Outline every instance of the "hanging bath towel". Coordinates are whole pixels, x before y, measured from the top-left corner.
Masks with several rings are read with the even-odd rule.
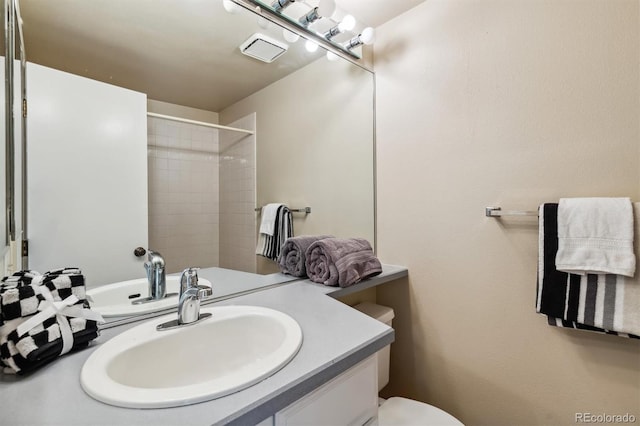
[[[262,208],[262,214],[260,230],[256,251],[257,254],[272,260],[277,260],[281,252],[282,247],[284,243],[288,238],[293,237],[293,224],[291,210],[283,204],[277,204],[273,203],[267,205]]]

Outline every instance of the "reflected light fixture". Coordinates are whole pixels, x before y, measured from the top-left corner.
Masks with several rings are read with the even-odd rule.
[[[326,32],[323,36],[328,40],[330,40],[337,35],[346,31],[351,31],[355,26],[356,22],[355,18],[351,15],[346,15],[339,24],[333,27]]]
[[[299,35],[293,32],[283,28],[283,36],[285,40],[291,43],[294,43],[298,41],[300,37]]]
[[[339,56],[334,53],[330,51],[327,51],[326,54],[326,56],[328,60],[333,62],[338,60]]]
[[[311,10],[306,14],[299,19],[299,23],[305,28],[315,21],[323,17],[329,17],[335,12],[336,6],[335,0],[320,0],[319,5]]]
[[[230,0],[224,0],[222,1],[224,9],[231,14],[235,14],[239,12],[240,8],[237,4]]]
[[[259,16],[257,20],[257,23],[259,27],[263,29],[267,29],[270,25],[270,23],[268,20],[261,16]]]
[[[275,0],[271,5],[275,12],[281,12],[282,9],[284,9],[289,6],[297,0]]]
[[[353,38],[343,45],[344,49],[350,50],[356,47],[364,44],[368,45],[372,44],[375,40],[375,33],[374,28],[368,27],[363,30],[361,34]]]
[[[312,53],[317,51],[319,46],[318,44],[310,40],[307,40],[305,44],[305,48],[308,52]]]

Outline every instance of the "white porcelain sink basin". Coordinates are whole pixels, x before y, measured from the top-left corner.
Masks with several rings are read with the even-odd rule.
[[[124,316],[154,312],[174,306],[177,306],[178,300],[177,295],[167,297],[161,300],[140,304],[132,304],[132,301],[149,296],[149,286],[146,278],[140,278],[106,285],[86,291],[90,298],[91,308],[97,311],[105,317]],[[179,276],[166,276],[166,293],[179,293]],[[207,279],[199,278],[199,284],[204,285],[211,286],[211,284]]]
[[[297,322],[289,316],[281,312],[267,308],[251,306],[222,306],[201,309],[201,313],[210,312],[212,316],[195,324],[162,331],[156,331],[156,325],[175,319],[175,315],[168,315],[151,320],[122,333],[99,347],[86,361],[81,372],[81,386],[90,396],[105,403],[122,407],[139,408],[157,408],[181,406],[218,398],[248,387],[268,377],[287,364],[296,354],[302,342],[302,332]]]

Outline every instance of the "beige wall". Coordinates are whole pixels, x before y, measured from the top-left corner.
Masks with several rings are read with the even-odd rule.
[[[377,87],[378,246],[380,257],[386,262],[409,266],[410,279],[378,288],[377,302],[396,308],[396,342],[392,347],[392,378],[386,394],[404,395],[433,403],[454,414],[467,425],[507,425],[574,424],[575,412],[618,414],[633,413],[640,422],[640,342],[547,326],[545,317],[535,313],[537,226],[534,218],[496,220],[484,217],[484,206],[499,205],[506,209],[535,209],[539,203],[574,196],[628,196],[640,200],[639,2],[635,0],[430,0],[380,27],[374,53]]]
[[[364,237],[373,243],[374,224],[373,203],[373,79],[370,73],[344,61],[332,62],[322,58],[220,112],[220,123],[227,123],[252,112],[257,112],[256,148],[257,152],[257,202],[259,206],[272,202],[283,202],[293,208],[312,207],[312,213],[308,215],[294,213],[294,231],[296,235],[329,233],[342,237]],[[273,265],[259,257],[257,270],[264,273],[274,271]]]

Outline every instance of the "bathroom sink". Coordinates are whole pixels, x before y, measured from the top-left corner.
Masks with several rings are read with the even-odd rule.
[[[124,316],[154,312],[174,306],[177,306],[178,300],[177,294],[157,301],[139,304],[132,304],[133,301],[149,296],[149,286],[147,278],[142,278],[110,284],[86,291],[91,304],[91,308],[97,311],[105,317]],[[166,276],[166,290],[167,294],[174,293],[179,293],[179,284],[180,276]],[[211,283],[207,279],[199,278],[199,284],[211,286]]]
[[[254,385],[284,367],[296,354],[302,342],[302,332],[297,322],[289,316],[276,310],[253,306],[221,306],[201,309],[201,313],[212,313],[211,317],[193,324],[162,331],[155,330],[157,325],[176,318],[174,314],[153,319],[124,332],[103,344],[87,360],[81,370],[81,384],[86,393],[97,400],[116,406],[134,408],[158,408],[182,406],[218,398]]]

